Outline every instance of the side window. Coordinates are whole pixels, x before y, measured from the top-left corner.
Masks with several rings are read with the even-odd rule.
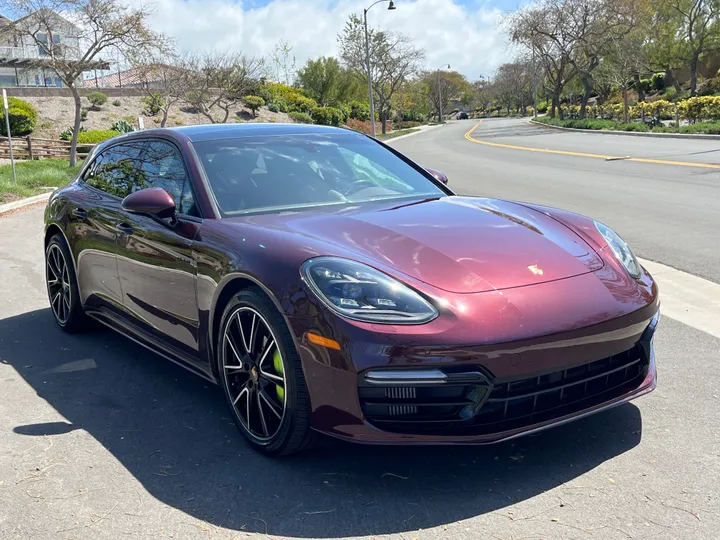
[[[190,181],[187,175],[181,155],[175,146],[169,143],[161,141],[149,141],[142,144],[144,148],[141,159],[140,166],[141,175],[146,179],[149,186],[162,188],[172,196],[176,203],[177,211],[184,214],[194,216],[198,215],[195,205]]]
[[[140,150],[136,145],[126,144],[113,146],[100,154],[95,160],[86,173],[84,179],[88,184],[107,193],[123,198],[135,191],[150,186],[138,169],[138,162],[140,154]]]

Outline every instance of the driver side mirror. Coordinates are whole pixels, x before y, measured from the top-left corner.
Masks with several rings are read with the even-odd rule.
[[[446,185],[448,184],[448,179],[446,175],[439,171],[434,169],[428,168],[426,168],[426,171],[430,174],[437,180]]]
[[[125,198],[122,202],[122,208],[126,211],[138,214],[149,214],[162,219],[175,217],[175,202],[170,194],[162,188],[156,187],[150,187],[132,193]]]

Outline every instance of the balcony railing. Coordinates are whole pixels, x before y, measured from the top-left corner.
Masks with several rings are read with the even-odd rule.
[[[9,59],[13,58],[22,59],[40,58],[39,52],[37,47],[35,47],[31,50],[25,48],[17,47],[4,46],[0,46],[0,58],[5,58]]]
[[[48,59],[50,54],[41,54],[39,44],[26,47],[22,47],[0,46],[0,59],[16,59],[20,60],[35,59]],[[55,45],[55,52],[56,57],[62,56],[68,59],[73,59],[72,54],[66,54],[72,50],[61,44],[59,45]]]

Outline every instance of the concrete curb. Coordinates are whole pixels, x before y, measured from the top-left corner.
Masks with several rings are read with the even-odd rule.
[[[580,129],[555,126],[534,121],[529,119],[528,123],[537,126],[563,131],[581,133],[586,133],[606,135],[616,135],[657,138],[711,140],[720,140],[720,135],[702,134],[658,133],[632,132],[609,130],[600,130]]]
[[[405,138],[410,137],[421,134],[433,129],[445,126],[447,123],[443,124],[439,124],[422,128],[416,132],[392,138],[385,140],[379,140],[385,144],[389,144],[395,141],[401,140]]]
[[[52,192],[50,192],[22,199],[12,202],[0,205],[0,215],[18,209],[48,200]]]

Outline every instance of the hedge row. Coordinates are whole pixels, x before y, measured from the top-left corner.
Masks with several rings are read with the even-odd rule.
[[[720,121],[712,122],[699,122],[678,127],[660,126],[655,126],[651,128],[645,123],[639,122],[623,123],[619,121],[600,119],[588,119],[584,120],[574,119],[561,120],[544,116],[534,119],[537,121],[545,124],[577,129],[600,130],[631,131],[662,133],[701,134],[720,134]]]
[[[661,100],[650,102],[641,102],[629,107],[629,115],[631,119],[639,119],[643,117],[657,117],[668,120],[674,119],[676,114],[682,119],[694,122],[705,120],[720,120],[720,96],[697,96],[676,102]],[[624,103],[614,103],[600,106],[588,106],[586,114],[588,118],[613,119],[621,119],[624,115]],[[580,107],[576,105],[566,106],[562,106],[564,115],[570,119],[578,118]]]

